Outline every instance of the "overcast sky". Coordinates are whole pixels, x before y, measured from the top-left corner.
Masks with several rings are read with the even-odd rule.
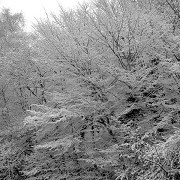
[[[48,10],[46,11],[48,12],[53,11],[57,11],[58,7],[58,3],[62,5],[63,7],[68,8],[73,8],[77,6],[78,2],[81,3],[89,0],[0,0],[0,7],[2,8],[4,7],[9,8],[13,11],[11,12],[23,12],[24,16],[25,16],[26,22],[27,30],[30,30],[31,24],[36,20],[33,18],[37,18],[44,17],[45,15],[44,9]]]

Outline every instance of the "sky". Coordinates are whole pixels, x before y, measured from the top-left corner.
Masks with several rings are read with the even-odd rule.
[[[62,5],[65,8],[73,8],[77,6],[78,4],[89,0],[0,0],[0,7],[1,9],[5,7],[5,8],[9,8],[13,13],[18,12],[22,12],[24,15],[26,22],[26,30],[29,31],[31,30],[31,26],[34,21],[35,23],[35,18],[41,18],[45,17],[45,13],[44,9],[46,9],[47,12],[52,12],[50,11],[56,12],[58,8],[58,3]]]

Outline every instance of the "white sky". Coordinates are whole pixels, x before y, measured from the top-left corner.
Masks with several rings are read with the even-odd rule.
[[[52,11],[56,12],[58,8],[58,3],[62,5],[65,8],[72,8],[77,6],[79,1],[79,3],[81,3],[89,0],[0,0],[0,6],[1,10],[3,7],[9,8],[13,13],[16,12],[23,12],[26,22],[27,30],[30,30],[32,22],[35,22],[35,18],[37,18],[37,19],[45,16],[44,8],[48,12]]]

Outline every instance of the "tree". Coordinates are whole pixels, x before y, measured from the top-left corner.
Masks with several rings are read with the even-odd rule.
[[[180,66],[178,60],[179,47],[178,20],[177,15],[171,7],[175,8],[176,1],[154,1],[96,0],[89,4],[82,4],[75,10],[67,11],[60,6],[59,14],[47,15],[47,20],[39,20],[35,26],[35,32],[30,39],[21,41],[19,49],[4,58],[11,60],[10,65],[4,64],[6,68],[3,74],[10,79],[10,85],[14,79],[13,87],[16,93],[15,99],[27,101],[29,108],[22,106],[28,115],[23,122],[23,126],[11,132],[4,132],[2,140],[4,145],[0,150],[0,157],[2,161],[0,172],[4,172],[1,177],[8,179],[18,178],[33,179],[99,179],[144,180],[167,179],[178,180],[180,175],[179,170],[180,166],[179,159],[179,113],[180,107],[179,90]],[[18,154],[19,150],[23,151],[22,155]],[[7,154],[4,149],[8,149]],[[17,161],[16,157],[21,160]]]
[[[13,55],[17,53],[20,49],[22,39],[22,35],[19,35],[22,33],[22,29],[24,25],[24,21],[23,16],[21,13],[11,14],[10,10],[8,9],[3,9],[0,15],[1,32],[0,39],[0,46],[1,46],[0,50],[0,54],[1,60],[0,59],[1,67],[1,75],[0,73],[1,79],[1,84],[0,82],[1,91],[0,95],[1,99],[1,108],[5,109],[9,109],[10,107],[10,100],[13,96],[13,94],[11,90],[12,86],[12,80],[9,75],[9,72],[11,68],[12,62],[10,59]]]
[[[52,14],[53,20],[52,22],[48,16],[46,21],[38,21],[37,26],[35,28],[39,39],[35,47],[40,50],[39,61],[45,62],[49,63],[56,73],[51,77],[62,85],[62,80],[65,81],[61,90],[59,89],[52,93],[52,102],[59,103],[59,107],[55,106],[56,108],[36,105],[31,108],[32,115],[26,118],[25,123],[31,127],[38,127],[39,130],[37,138],[39,143],[36,147],[36,152],[29,162],[30,166],[35,163],[38,168],[34,168],[26,172],[29,177],[39,176],[43,178],[53,176],[53,178],[85,178],[83,172],[88,180],[90,173],[93,173],[92,179],[96,177],[103,178],[103,172],[106,179],[114,177],[128,179],[139,179],[144,176],[148,178],[154,178],[163,174],[164,178],[170,176],[169,170],[165,169],[162,165],[163,161],[159,164],[157,158],[153,161],[144,157],[152,148],[156,148],[153,143],[159,145],[156,138],[151,144],[152,133],[154,126],[152,121],[159,126],[157,121],[161,121],[168,115],[169,109],[164,103],[163,92],[168,99],[168,87],[172,87],[172,92],[176,86],[170,71],[164,72],[165,67],[168,68],[167,62],[167,58],[171,51],[171,48],[167,50],[167,44],[163,41],[167,37],[172,37],[170,32],[171,26],[162,17],[155,8],[147,10],[138,3],[129,1],[129,4],[124,1],[96,1],[89,6],[85,4],[78,9],[73,11],[67,11],[60,7],[60,12],[59,16]],[[53,168],[49,164],[44,167],[43,161],[48,159],[53,164]],[[158,175],[152,172],[153,166],[157,166]],[[148,168],[151,169],[152,177],[144,170]],[[56,164],[54,158],[61,159]],[[62,153],[57,153],[60,148]],[[82,167],[82,161],[86,165]],[[55,168],[61,166],[61,170]],[[164,78],[168,76],[168,81]],[[160,131],[160,127],[155,130]],[[52,174],[46,173],[44,172],[52,172]]]

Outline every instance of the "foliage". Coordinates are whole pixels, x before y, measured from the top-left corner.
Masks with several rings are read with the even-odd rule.
[[[179,36],[178,16],[179,10],[178,2],[167,0],[161,1],[101,0],[96,0],[89,4],[84,3],[75,10],[68,11],[59,6],[59,14],[47,15],[47,20],[38,20],[36,25],[34,34],[30,36],[22,36],[27,40],[21,41],[20,46],[26,44],[25,49],[21,47],[12,55],[8,49],[5,57],[11,65],[5,64],[6,68],[1,77],[3,90],[1,94],[11,85],[17,93],[15,97],[22,106],[26,115],[21,125],[13,130],[3,132],[1,142],[0,156],[1,160],[0,169],[0,177],[4,179],[25,179],[30,180],[51,179],[85,179],[89,180],[93,179],[132,180],[150,180],[163,179],[176,180],[180,179],[180,156],[179,152],[180,146],[180,124],[179,120],[180,112],[180,102],[179,95],[180,91]],[[27,106],[22,104],[27,102]]]

